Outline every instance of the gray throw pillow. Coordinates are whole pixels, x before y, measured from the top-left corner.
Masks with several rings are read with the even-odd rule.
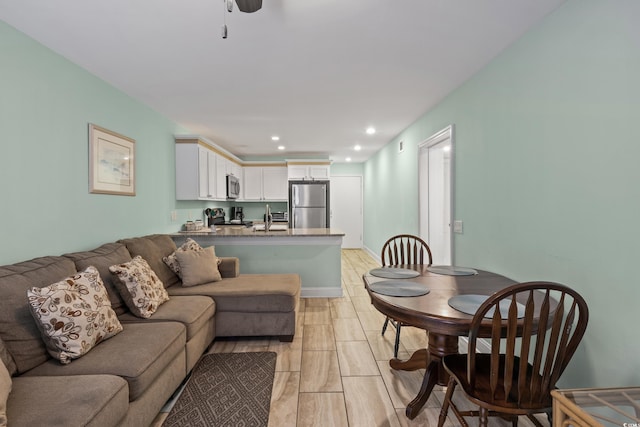
[[[213,246],[200,251],[184,251],[176,252],[176,257],[179,264],[182,277],[183,286],[188,287],[211,282],[220,281],[222,278],[218,268],[217,258]]]

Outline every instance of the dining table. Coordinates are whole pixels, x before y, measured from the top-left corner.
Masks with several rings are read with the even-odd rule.
[[[375,308],[383,314],[403,324],[423,329],[427,332],[428,347],[416,350],[407,360],[392,358],[389,363],[392,369],[410,371],[426,369],[420,390],[417,395],[408,405],[405,412],[409,420],[416,417],[428,399],[435,385],[447,385],[448,376],[441,362],[444,356],[459,353],[459,337],[468,335],[473,314],[479,303],[474,306],[474,301],[480,301],[500,290],[515,284],[514,280],[492,272],[469,268],[445,266],[409,265],[400,265],[375,269],[363,275],[364,285]],[[467,300],[472,303],[461,306],[452,303]],[[488,320],[486,333],[489,333],[490,321]],[[395,291],[405,289],[411,290],[404,293]],[[394,272],[401,273],[397,275],[389,274]]]

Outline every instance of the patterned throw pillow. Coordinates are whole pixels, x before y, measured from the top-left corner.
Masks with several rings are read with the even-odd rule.
[[[169,300],[169,296],[164,287],[162,282],[144,259],[138,255],[130,262],[109,267],[109,270],[118,277],[117,287],[123,299],[133,314],[139,317],[148,318],[154,313],[161,304]]]
[[[176,255],[178,252],[189,251],[203,251],[204,249],[194,240],[188,237],[185,242],[175,251],[171,254],[163,258],[163,260],[172,271],[182,279],[182,272]],[[216,261],[217,265],[220,265],[222,260],[216,257]]]
[[[68,364],[72,360],[80,357],[88,352],[99,343],[121,332],[123,328],[111,306],[109,298],[102,280],[96,268],[90,265],[85,271],[69,277],[64,280],[42,288],[34,287],[27,291],[29,305],[31,312],[42,335],[49,353],[63,364]]]

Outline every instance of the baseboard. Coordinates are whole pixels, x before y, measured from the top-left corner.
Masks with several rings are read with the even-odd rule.
[[[379,263],[381,264],[381,259],[380,254],[377,254],[372,251],[372,250],[365,246],[363,246],[363,250],[364,250],[371,256]]]
[[[301,290],[301,298],[338,298],[343,296],[343,291],[341,287],[323,287],[307,288],[303,287]]]

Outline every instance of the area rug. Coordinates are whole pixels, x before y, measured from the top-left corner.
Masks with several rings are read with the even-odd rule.
[[[195,366],[185,387],[162,426],[165,427],[192,426],[213,427],[235,427],[240,426],[267,427],[276,361],[276,352],[251,352],[249,353],[217,353],[204,355]]]

